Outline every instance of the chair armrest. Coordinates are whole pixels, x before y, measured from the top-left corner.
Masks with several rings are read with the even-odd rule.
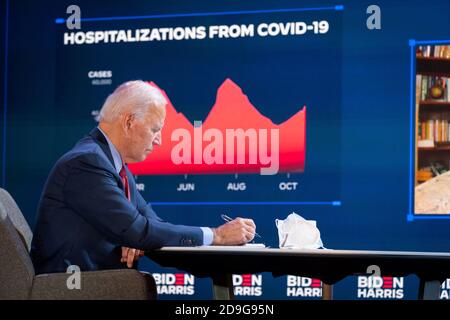
[[[39,275],[34,278],[31,295],[31,299],[36,300],[68,299],[85,300],[95,300],[99,299],[114,300],[118,299],[122,300],[153,300],[157,298],[157,291],[154,279],[149,273],[142,273],[134,269],[122,269],[118,270],[109,270],[99,271],[81,272],[81,289],[68,289],[67,284],[68,278],[74,274],[64,273],[45,274]]]

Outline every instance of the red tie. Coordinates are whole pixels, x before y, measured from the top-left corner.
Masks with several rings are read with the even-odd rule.
[[[129,185],[127,176],[125,168],[125,165],[123,164],[121,169],[119,173],[120,176],[122,180],[124,186],[125,192],[126,195],[128,200],[131,201]]]

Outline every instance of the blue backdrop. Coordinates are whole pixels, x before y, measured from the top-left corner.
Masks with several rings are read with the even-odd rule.
[[[376,3],[381,9],[381,30],[368,30],[366,8],[373,3],[369,1],[180,1],[128,1],[126,5],[119,1],[78,1],[83,18],[301,8],[321,8],[344,4],[344,10],[191,17],[160,21],[141,20],[82,22],[82,30],[132,29],[166,23],[183,26],[279,21],[328,20],[332,28],[325,36],[277,37],[270,39],[234,39],[218,41],[184,41],[152,45],[146,44],[71,46],[62,46],[62,33],[66,25],[54,23],[56,18],[64,18],[69,1],[31,1],[3,2],[1,14],[2,101],[1,142],[1,183],[14,197],[33,227],[37,203],[48,172],[55,161],[95,124],[90,112],[100,108],[104,98],[122,81],[136,78],[154,81],[167,92],[175,107],[191,120],[204,120],[213,104],[217,88],[227,76],[238,84],[260,112],[278,123],[290,117],[304,104],[308,106],[306,164],[305,173],[264,177],[255,175],[189,176],[187,181],[196,183],[196,192],[178,194],[175,189],[184,176],[139,177],[137,182],[145,185],[144,195],[150,202],[195,201],[194,205],[155,205],[160,216],[176,223],[203,225],[219,225],[221,212],[254,218],[265,245],[276,247],[278,242],[274,218],[284,218],[293,210],[308,219],[316,220],[325,246],[332,249],[447,251],[450,238],[447,219],[408,220],[410,187],[410,102],[411,62],[409,40],[450,40],[449,2],[443,1],[380,1]],[[240,297],[247,298],[286,299],[286,277],[272,278],[270,274],[262,274],[262,295]],[[351,277],[338,284],[335,290],[336,299],[357,299],[357,278]],[[210,298],[209,279],[195,279],[194,295],[161,295],[162,298]],[[112,85],[92,86],[87,76],[88,70],[113,70]],[[416,298],[417,277],[410,276],[404,279],[404,299]],[[174,274],[180,271],[161,268],[150,261],[141,261],[141,269],[163,274]],[[228,193],[223,186],[230,181],[247,182],[247,191]],[[299,188],[291,192],[280,192],[277,185],[282,181],[297,181]],[[266,205],[245,202],[273,201]],[[317,206],[303,202],[322,201]]]

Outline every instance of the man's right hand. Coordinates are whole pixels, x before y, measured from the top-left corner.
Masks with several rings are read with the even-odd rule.
[[[213,229],[214,236],[213,241],[213,245],[239,245],[244,244],[254,239],[256,227],[254,221],[251,219],[237,218],[218,227]]]
[[[133,263],[138,260],[138,259],[144,255],[144,251],[132,248],[124,247],[122,247],[122,252],[121,263],[127,263],[128,268],[132,268],[133,267]]]

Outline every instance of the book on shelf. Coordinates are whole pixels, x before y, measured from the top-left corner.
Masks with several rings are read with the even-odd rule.
[[[428,139],[424,140],[418,140],[418,147],[421,148],[434,148],[435,144],[434,146],[434,140]]]
[[[418,123],[418,141],[425,140],[423,141],[429,140],[434,141],[440,143],[445,143],[450,142],[450,120],[444,119],[430,119],[424,120]],[[429,143],[427,142],[423,142],[424,144]]]
[[[428,45],[424,46],[418,46],[417,51],[421,53],[422,57],[427,58],[450,58],[449,56],[450,52],[450,46],[448,45],[437,45],[439,46],[433,45]]]

